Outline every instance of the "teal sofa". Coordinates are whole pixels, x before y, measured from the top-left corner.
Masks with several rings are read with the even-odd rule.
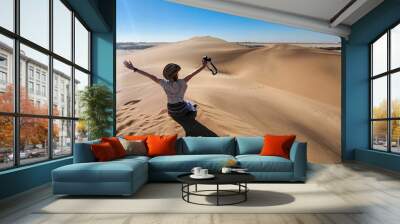
[[[290,159],[272,156],[258,156],[263,145],[263,137],[184,137],[178,139],[176,145],[177,155],[152,157],[140,156],[128,156],[121,159],[105,162],[96,162],[89,145],[99,142],[95,141],[75,144],[74,163],[52,170],[52,185],[54,194],[81,195],[132,195],[143,185],[149,181],[156,182],[175,181],[178,175],[190,172],[193,167],[199,166],[208,169],[212,172],[217,172],[230,160],[236,160],[240,167],[247,168],[250,173],[254,175],[257,182],[305,182],[307,165],[307,147],[306,143],[295,142],[292,146],[290,153]]]

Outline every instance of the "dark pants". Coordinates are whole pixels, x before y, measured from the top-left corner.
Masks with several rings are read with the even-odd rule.
[[[199,136],[216,137],[217,135],[212,131],[196,120],[197,112],[198,111],[190,111],[183,115],[178,115],[170,113],[169,112],[170,117],[176,121],[177,123],[181,125],[185,132],[186,137],[187,136]]]

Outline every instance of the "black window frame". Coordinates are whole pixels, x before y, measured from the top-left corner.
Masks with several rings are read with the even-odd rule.
[[[395,154],[400,154],[400,152],[392,152],[392,135],[391,137],[392,129],[391,121],[400,121],[400,117],[392,117],[391,104],[392,104],[391,97],[391,82],[392,76],[400,71],[400,67],[395,68],[391,69],[391,32],[395,27],[400,26],[400,21],[393,24],[369,43],[369,96],[370,100],[369,113],[369,149],[375,151],[385,152]],[[386,77],[387,95],[386,118],[373,118],[373,81],[377,79],[382,77]],[[378,74],[374,76],[373,71],[373,44],[378,40],[386,34],[387,36],[387,53],[386,51],[387,59],[387,68],[385,72]],[[387,121],[386,127],[387,126],[386,150],[381,150],[374,148],[373,123],[378,121]]]
[[[70,20],[72,28],[71,33],[71,59],[67,59],[53,51],[53,0],[48,0],[49,4],[49,38],[48,49],[39,45],[20,35],[20,0],[13,0],[14,18],[14,30],[12,31],[0,26],[0,35],[4,36],[13,40],[13,51],[12,56],[13,58],[12,73],[14,81],[13,112],[4,112],[0,111],[0,116],[9,117],[13,118],[13,166],[0,168],[0,172],[17,168],[45,162],[52,160],[56,160],[68,157],[73,156],[75,139],[75,130],[76,122],[80,118],[75,116],[75,77],[75,69],[76,69],[88,75],[89,81],[88,86],[92,85],[91,53],[92,45],[91,41],[92,31],[89,27],[79,15],[65,0],[58,0],[71,11],[71,18]],[[46,115],[20,113],[20,43],[48,56],[49,60],[48,65],[48,111]],[[47,139],[48,143],[48,158],[39,161],[25,164],[20,164],[20,119],[25,117],[30,118],[42,118],[47,119],[48,125],[48,134]],[[71,88],[72,96],[71,103],[72,107],[71,116],[59,116],[53,115],[53,58],[67,65],[71,66],[71,77],[72,83]],[[53,153],[54,151],[52,142],[53,138],[53,121],[64,120],[71,121],[72,126],[71,141],[71,154],[54,157]],[[83,25],[88,32],[88,58],[89,66],[87,70],[75,63],[75,18]]]

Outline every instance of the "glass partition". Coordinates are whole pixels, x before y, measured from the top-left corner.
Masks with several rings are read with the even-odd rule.
[[[80,118],[80,108],[73,105],[78,105],[79,101],[77,94],[90,84],[90,32],[85,24],[66,2],[61,0],[0,0],[0,142],[0,170],[8,169],[72,155],[75,138],[77,129],[82,139],[86,139],[81,124],[77,128]],[[13,23],[19,21],[18,25]]]

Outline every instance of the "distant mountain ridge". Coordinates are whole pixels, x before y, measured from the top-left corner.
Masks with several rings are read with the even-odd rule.
[[[233,43],[249,47],[264,47],[265,45],[276,44],[288,44],[306,46],[323,49],[328,50],[341,50],[341,43],[315,43],[293,42],[260,42],[242,41],[244,42],[232,41],[232,42],[224,40],[220,38],[209,36],[196,36],[185,40],[173,42],[142,42],[144,41],[138,42],[117,42],[117,50],[141,50],[149,48],[156,46],[174,43],[180,42],[191,41],[201,41],[218,42]]]

